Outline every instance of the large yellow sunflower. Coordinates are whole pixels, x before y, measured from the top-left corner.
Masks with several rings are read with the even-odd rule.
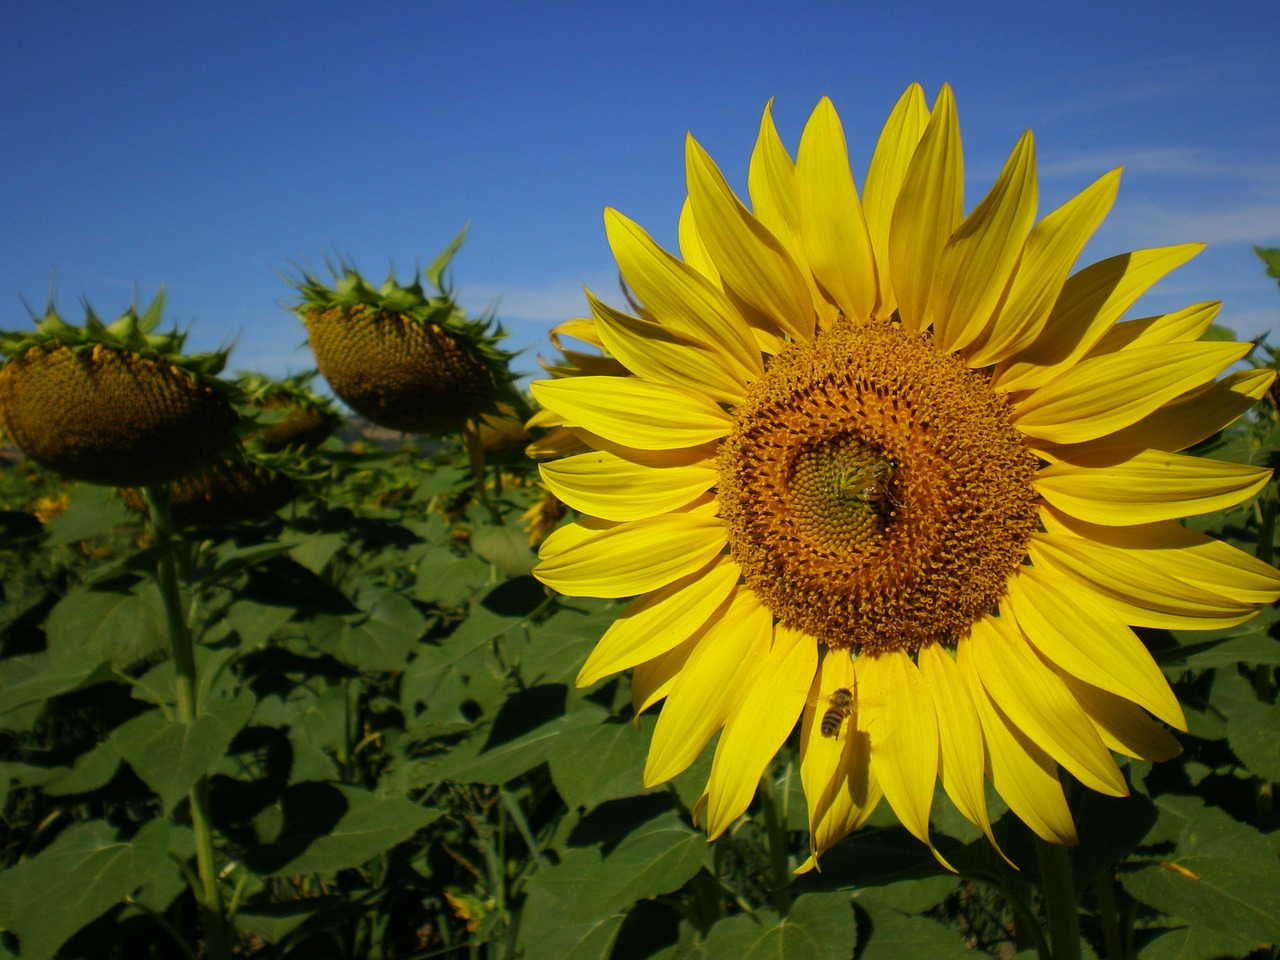
[[[1120,316],[1158,279],[1199,252],[1196,244],[1136,251],[1070,273],[1083,246],[1112,205],[1120,174],[1114,170],[1038,222],[1033,136],[1022,137],[990,192],[966,217],[960,137],[952,91],[944,87],[931,111],[915,85],[900,98],[881,135],[859,196],[836,111],[825,98],[809,117],[794,162],[765,110],[749,171],[750,210],[695,140],[687,139],[688,200],[680,222],[680,259],[617,211],[606,211],[607,236],[639,316],[613,309],[588,294],[593,316],[561,329],[608,352],[593,371],[583,358],[532,386],[545,424],[562,428],[542,450],[563,456],[541,468],[550,491],[586,516],[548,537],[535,575],[568,596],[637,597],[604,636],[577,678],[582,686],[631,667],[636,712],[664,699],[644,777],[652,785],[682,772],[720,730],[704,799],[709,837],[717,837],[747,809],[763,771],[798,723],[813,854],[802,868],[864,821],[883,796],[907,829],[929,845],[929,815],[937,779],[959,810],[993,840],[983,780],[1045,841],[1075,842],[1058,767],[1096,791],[1119,796],[1128,788],[1112,754],[1161,760],[1181,749],[1159,721],[1185,730],[1181,707],[1132,627],[1210,628],[1239,623],[1280,594],[1280,579],[1269,565],[1180,525],[1179,518],[1237,505],[1264,486],[1269,470],[1177,454],[1233,421],[1267,390],[1274,374],[1254,369],[1215,379],[1248,351],[1248,344],[1200,341],[1217,303],[1119,323]]]

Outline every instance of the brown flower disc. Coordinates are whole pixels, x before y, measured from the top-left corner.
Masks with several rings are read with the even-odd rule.
[[[309,313],[306,318],[310,342],[319,368],[334,390],[352,409],[376,425],[399,431],[438,434],[454,432],[488,406],[493,396],[493,384],[483,359],[476,357],[462,338],[436,324],[423,322],[401,314],[358,308],[337,307]]]
[[[176,527],[227,526],[255,521],[271,516],[297,496],[297,485],[287,476],[275,471],[235,461],[224,460],[174,482],[171,491],[171,519]],[[146,514],[147,507],[139,489],[125,489],[120,491],[129,507]]]
[[[112,486],[149,486],[175,479],[217,458],[232,441],[235,413],[222,393],[163,361],[100,344],[77,351],[64,345],[31,347],[0,370],[0,425],[28,457],[68,478]]]

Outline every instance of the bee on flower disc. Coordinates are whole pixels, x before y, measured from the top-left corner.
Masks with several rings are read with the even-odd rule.
[[[872,470],[871,477],[861,491],[860,499],[869,506],[874,513],[882,518],[888,515],[899,502],[893,486],[899,466],[898,461],[891,458],[876,462]]]

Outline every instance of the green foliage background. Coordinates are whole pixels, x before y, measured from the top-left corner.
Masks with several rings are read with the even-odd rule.
[[[201,713],[194,724],[178,723],[153,542],[114,492],[62,483],[22,462],[0,470],[0,801],[3,856],[0,886],[0,958],[200,957],[188,790],[208,776],[222,889],[242,957],[371,958],[481,957],[570,958],[861,958],[1035,955],[1038,871],[1030,834],[989,794],[998,839],[1020,869],[1010,869],[939,791],[933,820],[939,847],[961,874],[949,874],[881,808],[867,827],[823,857],[821,873],[792,877],[808,848],[795,744],[780,753],[746,818],[714,845],[692,823],[710,753],[673,782],[645,790],[641,775],[654,716],[633,717],[626,676],[576,689],[578,667],[626,602],[557,598],[529,575],[535,560],[520,516],[543,496],[534,468],[514,453],[490,467],[492,507],[476,502],[462,448],[329,443],[320,451],[332,474],[314,496],[261,523],[188,533],[181,564],[198,650]],[[1191,721],[1182,757],[1164,764],[1128,763],[1132,796],[1117,800],[1070,788],[1082,841],[1071,853],[1086,937],[1097,955],[1161,960],[1274,955],[1280,939],[1280,845],[1273,789],[1280,780],[1279,631],[1274,607],[1236,629],[1206,633],[1144,632]],[[1272,562],[1280,491],[1274,483],[1253,503],[1191,523]],[[1195,451],[1236,462],[1273,463],[1280,442],[1273,404]],[[37,500],[68,492],[71,507],[45,525],[31,514]]]

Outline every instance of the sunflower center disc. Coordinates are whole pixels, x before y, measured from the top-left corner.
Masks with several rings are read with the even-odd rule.
[[[794,342],[780,352],[734,412],[735,423],[719,454],[719,499],[731,549],[748,585],[784,625],[803,630],[830,646],[877,652],[951,641],[1000,601],[1038,523],[1032,479],[1038,463],[1011,422],[1009,403],[955,356],[937,352],[930,335],[911,335],[891,326],[843,324],[812,342]]]

